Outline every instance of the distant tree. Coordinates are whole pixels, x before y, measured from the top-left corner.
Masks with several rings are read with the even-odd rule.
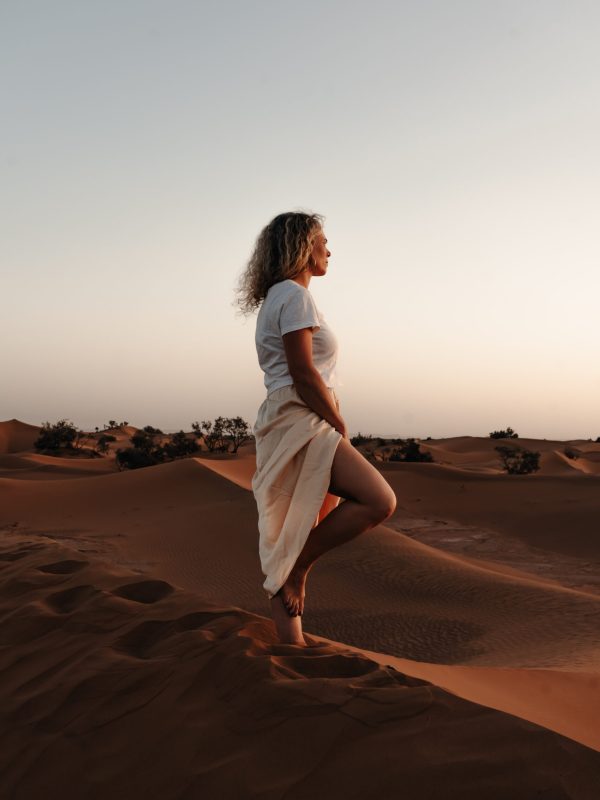
[[[136,431],[129,439],[131,443],[132,447],[117,449],[115,456],[118,465],[120,469],[133,469],[155,465],[161,463],[165,460],[165,454],[162,446],[154,443],[154,434],[144,429]]]
[[[155,465],[162,462],[162,448],[156,452],[146,450],[135,447],[128,447],[130,448],[118,449],[116,452],[116,461],[120,470],[129,469],[133,469]]]
[[[393,449],[389,457],[389,461],[418,462],[433,462],[433,457],[429,452],[420,452],[420,445],[413,437],[406,440],[400,440],[402,443],[400,447]]]
[[[223,425],[224,421],[224,417],[220,416],[213,422],[209,421],[202,421],[201,427],[204,432],[204,440],[209,452],[220,451],[227,451],[229,443],[226,439]]]
[[[145,430],[138,430],[130,437],[130,441],[135,448],[149,453],[153,450],[155,445],[153,436],[154,435]]]
[[[600,436],[598,436],[595,441],[596,443],[600,442]]]
[[[144,431],[150,434],[161,434],[162,436],[163,432],[159,429],[148,425],[143,428],[143,432]]]
[[[157,444],[154,439],[158,435],[164,435],[160,430],[147,426],[142,430],[136,431],[130,438],[132,447],[116,450],[116,458],[120,469],[133,469],[150,466],[191,455],[199,449],[197,441],[182,430],[170,435],[169,440],[163,444]]]
[[[540,453],[531,451],[520,447],[498,446],[495,449],[499,452],[504,468],[509,474],[528,474],[533,472],[539,470],[539,463]]]
[[[81,449],[83,442],[89,438],[85,432],[77,428],[75,436],[73,440],[73,445],[75,449]]]
[[[237,453],[240,446],[250,440],[249,429],[249,425],[242,417],[238,416],[233,418],[225,418],[222,424],[222,427],[226,437],[228,438],[232,445],[232,453]]]
[[[96,451],[103,454],[107,453],[109,449],[109,442],[116,441],[116,437],[112,435],[108,434],[101,434],[98,438],[96,444]]]
[[[350,439],[350,443],[355,447],[364,444],[372,442],[373,437],[370,435],[362,435],[359,431],[359,433]]]
[[[195,439],[190,439],[184,431],[180,430],[178,433],[172,434],[169,441],[163,445],[163,449],[166,456],[171,459],[180,458],[191,454],[198,451],[199,445]]]
[[[130,424],[126,421],[120,422],[113,420],[109,420],[108,424],[104,423],[104,430],[116,429],[120,429]]]
[[[198,440],[204,438],[204,435],[201,429],[200,425],[197,421],[191,423],[191,427],[194,433],[194,435]],[[201,451],[201,446],[199,443],[199,448]]]
[[[34,447],[38,450],[57,450],[61,448],[68,449],[73,449],[73,442],[80,437],[81,433],[72,423],[63,418],[54,424],[47,422],[43,423],[42,428],[38,437],[34,442]]]
[[[505,430],[494,431],[489,433],[489,437],[495,439],[499,439],[518,438],[518,433],[514,432],[512,428],[509,427]]]

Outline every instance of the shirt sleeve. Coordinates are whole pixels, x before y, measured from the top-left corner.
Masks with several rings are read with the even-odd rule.
[[[316,330],[320,328],[318,312],[315,304],[310,292],[302,287],[298,287],[298,290],[295,290],[287,297],[282,306],[279,319],[281,335],[306,327],[310,327]]]

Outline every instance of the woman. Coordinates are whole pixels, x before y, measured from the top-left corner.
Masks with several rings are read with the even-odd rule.
[[[238,288],[240,309],[247,314],[259,307],[255,339],[259,364],[263,371],[267,396],[259,408],[254,428],[256,444],[256,469],[251,482],[258,509],[259,553],[272,613],[281,642],[305,645],[301,622],[304,609],[306,577],[318,557],[387,519],[395,511],[396,499],[393,490],[377,470],[350,444],[347,428],[341,413],[336,390],[337,340],[316,305],[309,288],[311,279],[326,276],[330,254],[320,215],[294,212],[277,215],[261,232]]]

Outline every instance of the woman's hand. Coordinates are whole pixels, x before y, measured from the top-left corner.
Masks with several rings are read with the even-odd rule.
[[[349,434],[346,426],[344,422],[341,422],[343,423],[339,425],[334,428],[339,431],[345,439],[349,440]]]

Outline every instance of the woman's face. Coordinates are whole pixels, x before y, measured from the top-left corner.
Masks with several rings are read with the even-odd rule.
[[[327,239],[322,229],[319,229],[316,236],[311,254],[312,257],[309,261],[309,268],[312,274],[321,276],[327,273],[328,259],[331,254],[327,246]]]

